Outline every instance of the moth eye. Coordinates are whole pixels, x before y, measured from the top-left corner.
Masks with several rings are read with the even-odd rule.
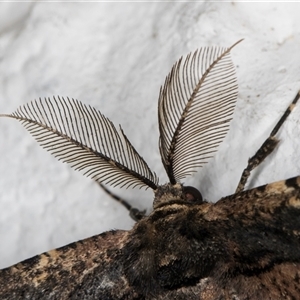
[[[188,187],[183,187],[183,191],[185,195],[185,199],[190,202],[198,203],[202,203],[203,201],[202,195],[201,195],[200,191],[195,188],[191,186],[186,186]]]

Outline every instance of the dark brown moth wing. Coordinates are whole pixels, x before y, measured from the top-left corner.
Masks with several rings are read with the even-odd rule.
[[[194,172],[196,167],[201,167],[211,157],[227,133],[229,126],[229,122],[233,113],[238,92],[238,88],[235,73],[235,69],[230,57],[230,51],[237,43],[229,48],[223,48],[213,47],[201,48],[176,62],[166,79],[164,84],[160,91],[158,107],[158,115],[160,135],[159,146],[163,164],[172,184],[187,176]]]
[[[47,98],[43,100],[39,99],[22,106],[15,112],[9,115],[0,115],[14,118],[20,121],[41,145],[61,160],[68,163],[77,170],[84,170],[86,175],[91,177],[97,181],[110,184],[114,186],[120,185],[121,187],[138,186],[150,187],[155,190],[159,181],[156,174],[151,171],[147,164],[131,144],[121,129],[118,131],[110,120],[93,107],[84,105],[80,101],[72,99],[57,98],[53,97],[53,99]]]
[[[128,235],[127,231],[111,231],[69,245],[40,255],[24,261],[9,268],[0,271],[0,299],[5,300],[17,300],[30,299],[34,300],[49,299],[121,299],[121,295],[126,296],[130,295],[132,289],[126,283],[122,269],[120,258],[120,251],[127,239]]]
[[[223,198],[215,204],[209,203],[194,204],[186,201],[171,201],[155,209],[149,216],[142,219],[129,231],[111,231],[40,255],[6,269],[0,270],[0,299],[99,299],[103,300],[136,299],[179,299],[200,300],[233,299],[248,300],[299,299],[300,285],[300,176],[288,180],[270,184]]]
[[[290,178],[290,179],[266,185],[244,192],[225,197],[215,204],[214,209],[205,218],[212,221],[217,219],[221,222],[228,220],[233,224],[232,229],[226,232],[227,246],[228,252],[231,258],[223,267],[223,271],[219,273],[220,280],[225,283],[225,290],[230,291],[233,299],[299,299],[300,289],[300,177]]]

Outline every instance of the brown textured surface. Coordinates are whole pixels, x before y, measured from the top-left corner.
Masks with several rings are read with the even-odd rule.
[[[131,231],[111,231],[32,258],[0,272],[0,299],[165,299],[292,299],[299,299],[300,291],[299,285],[300,277],[300,220],[299,216],[300,204],[300,178],[298,177],[260,187],[223,198],[215,204],[205,203],[185,203],[181,200],[171,201],[155,209],[152,214],[138,222]]]

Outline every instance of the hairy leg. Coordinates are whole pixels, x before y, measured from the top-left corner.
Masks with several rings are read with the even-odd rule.
[[[254,155],[248,160],[248,164],[246,168],[244,170],[236,190],[236,193],[244,190],[245,185],[250,175],[252,170],[258,166],[269,154],[271,154],[276,147],[279,141],[275,136],[278,131],[285,121],[295,106],[300,97],[300,92],[299,90],[297,94],[282,116],[272,131],[269,136]]]

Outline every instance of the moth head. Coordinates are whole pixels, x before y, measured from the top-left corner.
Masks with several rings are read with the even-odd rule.
[[[169,183],[157,187],[159,188],[157,188],[154,192],[155,196],[153,204],[153,208],[155,209],[158,207],[171,201],[173,202],[176,201],[181,201],[198,204],[203,202],[202,196],[200,192],[195,188],[190,186],[184,186],[180,183],[173,184]]]

